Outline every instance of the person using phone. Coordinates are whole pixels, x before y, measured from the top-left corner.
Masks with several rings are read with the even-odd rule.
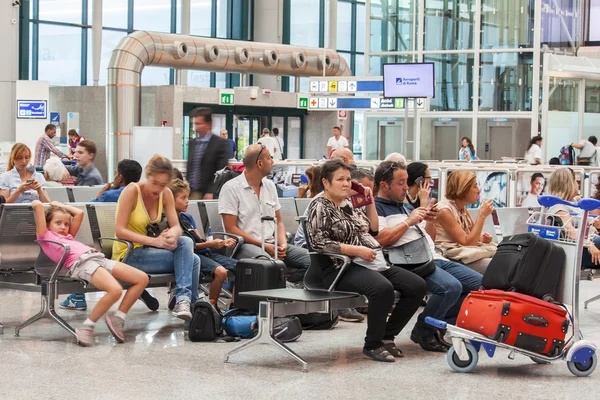
[[[46,181],[43,174],[36,172],[34,167],[30,165],[31,157],[31,151],[24,143],[16,143],[12,148],[9,156],[7,172],[0,175],[0,195],[6,199],[6,203],[32,203],[35,199],[45,203],[51,202],[45,190],[46,185]]]
[[[407,182],[408,188],[406,193],[405,202],[409,204],[413,210],[426,205],[431,195],[431,191],[432,177],[427,165],[419,162],[413,162],[408,165],[406,169],[408,176]]]

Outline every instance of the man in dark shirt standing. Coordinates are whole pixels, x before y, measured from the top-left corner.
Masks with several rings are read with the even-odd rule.
[[[227,141],[212,133],[212,111],[207,108],[195,108],[190,114],[197,137],[189,141],[189,150],[187,168],[187,177],[190,184],[191,192],[190,199],[213,199],[214,178],[215,172],[224,168],[228,163],[228,145]]]

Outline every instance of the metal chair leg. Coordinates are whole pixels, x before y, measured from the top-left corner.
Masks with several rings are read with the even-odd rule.
[[[594,302],[598,300],[600,300],[600,294],[589,299],[584,302],[584,308],[587,309],[589,303]]]
[[[48,317],[54,320],[62,327],[75,336],[75,330],[55,312],[55,295],[54,284],[47,284],[42,286],[41,309],[37,314],[15,328],[15,336],[19,336],[20,330],[45,317]]]
[[[65,321],[56,313],[55,306],[55,302],[56,298],[54,289],[49,292],[48,307],[50,317],[56,321],[62,327],[74,336],[76,336],[75,330]]]
[[[47,300],[46,296],[42,296],[41,301],[41,308],[39,312],[15,328],[15,336],[19,337],[20,330],[43,318],[48,311],[48,307]]]
[[[305,361],[292,350],[273,336],[272,337],[273,325],[273,302],[261,301],[259,306],[258,327],[258,332],[256,336],[240,346],[227,353],[224,360],[225,363],[229,362],[229,358],[230,356],[250,347],[256,345],[260,345],[260,344],[273,346],[279,349],[302,365],[302,372],[308,372],[308,363]]]
[[[0,323],[0,334],[3,334],[4,332],[4,328],[3,324]]]

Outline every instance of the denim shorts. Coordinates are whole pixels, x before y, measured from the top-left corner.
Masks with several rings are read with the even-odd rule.
[[[102,267],[112,274],[113,269],[116,264],[116,262],[105,257],[103,253],[97,252],[88,252],[83,254],[73,263],[69,269],[68,276],[74,279],[90,282],[92,276],[98,268]]]

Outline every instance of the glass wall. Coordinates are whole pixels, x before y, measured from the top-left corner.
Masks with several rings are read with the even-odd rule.
[[[93,85],[92,56],[92,42],[93,0],[31,0],[23,3],[21,10],[27,23],[21,25],[21,48],[26,49],[20,59],[20,79],[47,80],[51,86]],[[99,85],[106,85],[106,70],[113,50],[121,39],[136,30],[145,30],[172,33],[181,33],[181,0],[103,0],[102,17],[103,26]],[[191,0],[190,19],[190,35],[251,40],[253,0]],[[235,81],[230,74],[219,74],[201,71],[189,71],[188,76],[188,85],[211,87],[232,87]],[[174,83],[174,71],[168,68],[156,67],[146,67],[142,76],[142,84],[147,85],[166,85]]]

